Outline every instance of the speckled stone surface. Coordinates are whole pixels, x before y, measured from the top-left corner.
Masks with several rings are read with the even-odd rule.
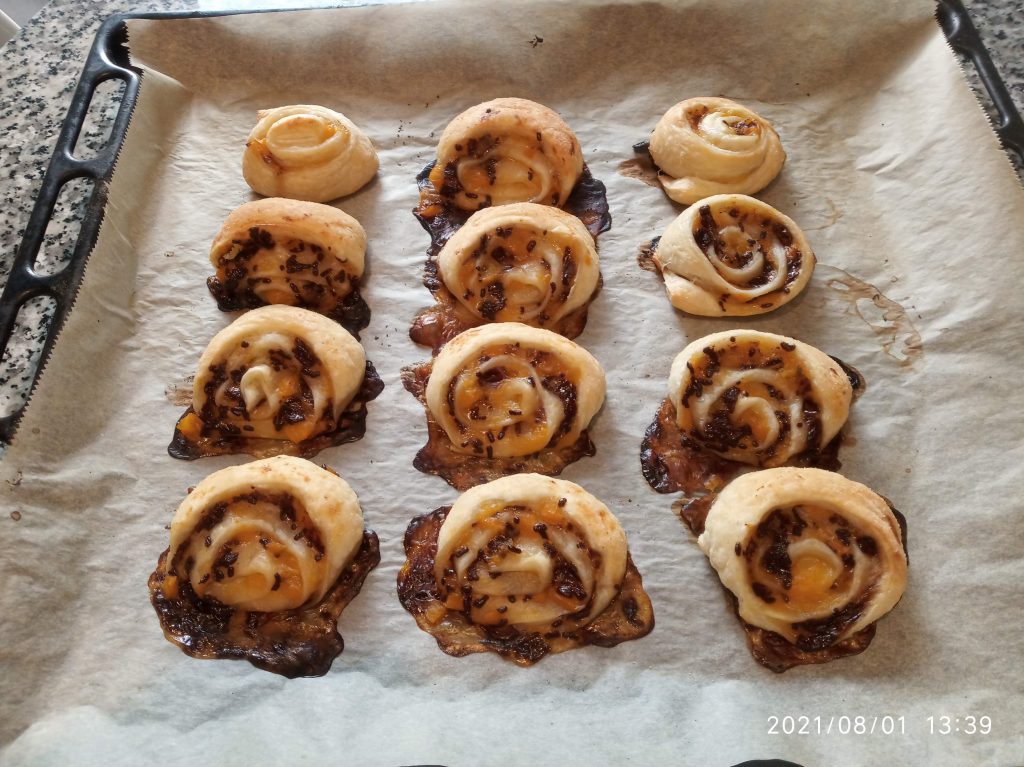
[[[217,10],[239,4],[206,0],[151,0],[142,3],[123,0],[54,0],[32,19],[18,35],[0,49],[0,159],[0,285],[5,284],[89,47],[101,22],[113,13],[150,11]],[[966,0],[965,4],[1019,110],[1024,112],[1024,0]],[[44,299],[35,299],[22,309],[12,339],[0,363],[0,417],[12,412],[27,395],[54,307]],[[41,269],[56,271],[63,264],[76,235],[89,186],[79,183],[62,195],[37,262]],[[93,112],[97,116],[79,140],[76,156],[87,156],[103,143],[116,107],[113,88],[105,90],[99,104],[94,99]],[[295,2],[267,2],[265,7],[321,6],[341,3]],[[966,67],[968,80],[980,95],[982,86],[970,66]],[[1021,158],[1011,158],[1021,173]]]

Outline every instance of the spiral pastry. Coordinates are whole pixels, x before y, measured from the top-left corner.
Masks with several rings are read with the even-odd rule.
[[[466,211],[515,202],[531,202],[560,207],[564,205],[583,171],[582,151],[574,133],[556,112],[535,102],[518,98],[500,98],[471,107],[453,119],[442,134],[438,146],[436,163],[430,174],[430,181],[444,203]]]
[[[377,171],[379,162],[375,149],[367,136],[344,115],[324,107],[313,105],[291,105],[257,112],[258,121],[248,136],[242,167],[244,179],[254,192],[271,197],[284,197],[315,202],[325,202],[354,193],[370,181]]]
[[[406,537],[407,561],[399,576],[399,596],[422,628],[435,636],[441,649],[454,656],[491,649],[525,666],[548,654],[591,643],[609,646],[645,635],[653,626],[652,607],[629,555],[624,529],[603,503],[574,483],[533,474],[522,474],[499,479],[465,492],[453,506],[413,520]]]
[[[711,452],[729,460],[762,467],[775,467],[800,455],[822,450],[839,432],[848,417],[854,389],[846,372],[837,362],[810,345],[783,336],[751,330],[736,330],[712,334],[692,342],[673,361],[669,381],[669,397],[675,409],[676,425],[684,436]]]
[[[747,624],[775,635],[751,634],[751,646],[758,660],[778,671],[800,663],[818,662],[865,649],[873,634],[873,624],[895,607],[905,590],[908,564],[899,519],[885,500],[865,486],[833,472],[802,468],[778,468],[746,474],[730,483],[710,505],[698,542],[725,586],[735,597],[738,616]]]
[[[344,646],[335,628],[341,611],[358,592],[367,573],[379,560],[376,535],[364,531],[362,510],[350,486],[337,475],[300,458],[279,456],[217,471],[201,481],[179,506],[171,522],[170,548],[163,553],[150,580],[151,598],[167,638],[193,657],[245,658],[259,667],[291,677],[323,675]]]
[[[605,374],[597,360],[580,346],[552,332],[516,323],[495,323],[466,331],[445,346],[435,359],[426,391],[426,403],[430,413],[447,435],[455,452],[492,457],[526,456],[548,448],[564,447],[574,443],[604,402]]]
[[[797,296],[811,279],[816,259],[803,233],[793,221],[765,203],[739,194],[726,194],[700,200],[677,217],[667,228],[655,247],[654,262],[661,272],[671,303],[680,310],[699,316],[743,316],[761,314],[780,307]]]
[[[727,193],[753,194],[768,185],[781,170],[785,157],[778,135],[769,123],[745,107],[728,99],[705,97],[682,101],[668,110],[655,127],[650,142],[649,149],[652,159],[659,169],[659,178],[667,195],[677,202],[688,205],[708,196]]]
[[[349,411],[358,405],[365,419],[365,399],[372,399],[380,389],[367,394],[368,369],[363,349],[351,334],[326,317],[306,310],[287,306],[268,306],[249,311],[214,336],[201,357],[194,377],[192,406],[179,421],[170,450],[174,457],[189,458],[228,452],[251,452],[260,456],[281,453],[312,454],[329,445],[361,436],[362,429],[354,437],[344,433]]]
[[[323,204],[280,198],[269,198],[243,204],[227,217],[211,248],[210,260],[217,273],[208,279],[208,286],[223,312],[275,304],[300,306],[334,318],[354,332],[367,324],[370,314],[357,291],[364,269],[366,234],[358,221],[341,210]]]
[[[443,247],[438,258],[439,275],[448,291],[478,321],[495,322],[516,321],[540,327],[552,327],[569,314],[586,304],[597,288],[600,277],[598,257],[593,238],[577,218],[556,208],[530,203],[517,203],[490,208],[473,214],[465,225]]]

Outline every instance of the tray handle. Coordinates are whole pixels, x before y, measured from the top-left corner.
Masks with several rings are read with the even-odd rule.
[[[54,312],[35,372],[32,387],[36,384],[75,297],[86,263],[98,236],[112,172],[125,135],[137,96],[141,73],[129,66],[127,50],[127,29],[122,16],[115,16],[105,21],[95,39],[85,64],[13,263],[8,280],[0,297],[0,354],[7,350],[20,308],[33,297],[46,296],[55,300]],[[71,258],[67,264],[53,274],[38,274],[33,267],[61,190],[66,183],[77,178],[92,179],[93,187]],[[124,82],[123,96],[107,140],[93,158],[78,159],[72,155],[86,119],[93,96],[98,86],[111,79]],[[27,402],[23,401],[13,412],[0,418],[0,442],[9,443]]]
[[[1024,123],[1010,95],[961,0],[938,0],[937,18],[944,33],[954,51],[967,57],[973,64],[987,92],[998,115],[994,128],[1004,147],[1013,150],[1024,160]]]

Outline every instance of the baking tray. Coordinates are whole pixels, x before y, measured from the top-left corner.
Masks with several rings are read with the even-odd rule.
[[[74,301],[87,262],[96,242],[102,221],[110,182],[138,95],[142,72],[127,60],[127,19],[182,19],[271,12],[271,8],[254,11],[212,11],[118,14],[106,20],[99,28],[78,83],[7,282],[0,297],[0,356],[9,346],[20,308],[35,297],[48,297],[55,302],[53,318],[49,324],[31,385],[20,404],[0,419],[0,443],[10,444],[33,390]],[[970,60],[986,90],[994,112],[993,127],[1005,149],[1024,157],[1024,122],[968,14],[960,0],[938,0],[937,18],[952,48]],[[63,186],[81,177],[93,181],[93,189],[82,219],[80,231],[67,264],[52,274],[39,274],[33,268]],[[93,158],[79,159],[72,155],[98,86],[109,81],[120,81],[125,87],[106,143]]]

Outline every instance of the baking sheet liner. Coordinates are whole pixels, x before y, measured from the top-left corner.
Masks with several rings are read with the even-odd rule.
[[[74,309],[0,470],[0,665],[0,736],[7,764],[139,762],[329,761],[357,764],[725,764],[772,755],[810,764],[1014,764],[1024,761],[1023,515],[1024,415],[1020,393],[1024,207],[1022,190],[924,2],[824,4],[806,1],[753,4],[728,2],[434,3],[129,23],[131,57],[147,71],[112,186],[103,228]],[[399,383],[399,369],[429,355],[406,337],[410,320],[432,298],[420,282],[428,238],[410,212],[418,197],[414,179],[450,118],[472,104],[505,94],[532,98],[557,109],[577,132],[592,172],[607,184],[614,226],[598,240],[605,282],[580,341],[603,363],[608,375],[608,401],[591,430],[599,452],[564,473],[604,500],[620,518],[654,604],[657,625],[649,637],[611,649],[585,648],[522,669],[489,654],[457,659],[444,656],[397,603],[395,584],[407,521],[457,497],[441,480],[412,470],[411,460],[426,438],[423,410]],[[180,406],[171,402],[211,336],[228,322],[205,289],[208,246],[227,213],[252,197],[240,174],[241,147],[258,107],[317,102],[342,111],[368,132],[381,153],[381,173],[364,191],[335,203],[364,223],[370,242],[364,294],[374,315],[362,339],[387,388],[370,406],[367,438],[320,454],[352,484],[381,543],[382,561],[339,623],[347,647],[325,678],[288,681],[239,662],[193,661],[163,640],[145,582],[169,537],[165,527],[188,487],[242,455],[179,463],[165,453]],[[690,339],[735,326],[796,336],[859,368],[869,383],[848,425],[842,472],[890,497],[908,518],[911,568],[909,591],[861,656],[775,675],[754,663],[710,567],[663,497],[646,487],[638,462],[639,441],[665,393],[670,361]],[[779,179],[760,195],[804,227],[821,262],[805,293],[782,310],[754,319],[696,320],[673,311],[656,276],[638,269],[635,252],[680,212],[659,190],[619,170],[665,109],[686,96],[720,93],[746,103],[775,123],[790,157]],[[818,717],[903,717],[896,734],[770,735],[769,716]],[[990,735],[929,735],[928,716],[992,716]]]

